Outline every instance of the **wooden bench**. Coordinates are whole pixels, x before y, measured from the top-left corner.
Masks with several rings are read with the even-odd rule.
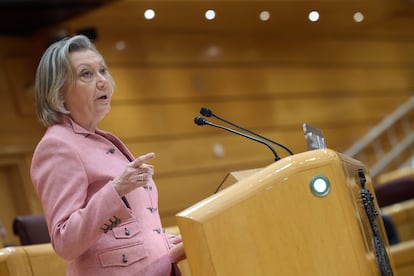
[[[391,257],[394,262],[396,272],[395,274],[399,276],[410,276],[414,275],[414,239],[409,241],[405,241],[390,247],[390,253]]]
[[[66,262],[55,253],[50,243],[46,244],[28,245],[24,246],[8,247],[0,249],[0,275],[5,276],[64,276],[66,272]]]
[[[414,199],[404,201],[388,206],[382,208],[382,213],[390,217],[393,222],[399,237],[400,242],[406,242],[404,241],[414,240]]]
[[[414,275],[414,199],[404,201],[382,208],[382,213],[390,217],[395,227],[399,237],[399,243],[390,247],[390,253],[394,262],[397,272],[399,276],[409,276]]]
[[[414,178],[414,168],[412,167],[405,167],[400,169],[399,169],[386,173],[379,175],[375,184],[376,185],[382,185],[387,183],[387,182],[402,178]]]

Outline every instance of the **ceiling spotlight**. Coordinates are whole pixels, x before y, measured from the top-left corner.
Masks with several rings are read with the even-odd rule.
[[[208,20],[212,20],[214,19],[216,15],[214,10],[207,10],[205,13],[205,18]]]
[[[151,9],[147,9],[144,13],[144,17],[148,20],[150,20],[154,18],[155,16],[155,11]]]
[[[313,22],[315,22],[319,20],[319,12],[315,11],[311,11],[308,16],[308,19]]]
[[[270,12],[266,11],[262,11],[261,13],[260,11],[259,17],[261,21],[268,21],[270,18]]]
[[[364,15],[360,12],[356,12],[353,16],[354,21],[360,23],[358,22],[362,22],[364,19]]]

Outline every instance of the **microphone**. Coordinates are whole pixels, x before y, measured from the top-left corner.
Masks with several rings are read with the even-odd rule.
[[[260,139],[253,137],[241,132],[239,132],[230,128],[224,127],[225,126],[215,124],[208,121],[203,117],[201,116],[197,116],[194,120],[195,123],[200,126],[207,125],[208,125],[225,130],[244,137],[263,144],[267,146],[273,153],[276,161],[280,160],[280,158],[273,147],[268,143]]]
[[[281,144],[271,140],[256,133],[252,131],[246,129],[233,123],[222,118],[221,118],[213,113],[210,109],[206,107],[202,107],[200,110],[200,114],[207,117],[213,117],[234,127],[248,133],[253,135],[262,139],[278,146],[282,148],[287,151],[290,155],[293,155],[293,152],[285,146]]]

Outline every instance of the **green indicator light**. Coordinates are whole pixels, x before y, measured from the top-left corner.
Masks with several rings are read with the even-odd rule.
[[[315,176],[311,179],[310,186],[311,191],[315,196],[322,197],[326,196],[329,193],[330,189],[330,185],[329,181],[326,177],[321,175],[316,175],[318,176]]]

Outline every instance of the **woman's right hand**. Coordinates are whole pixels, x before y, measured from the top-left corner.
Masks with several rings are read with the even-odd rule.
[[[137,188],[143,186],[147,185],[152,178],[153,173],[154,175],[154,166],[144,163],[155,158],[155,154],[152,152],[140,156],[128,164],[124,171],[111,182],[113,186],[120,196],[123,196]]]

